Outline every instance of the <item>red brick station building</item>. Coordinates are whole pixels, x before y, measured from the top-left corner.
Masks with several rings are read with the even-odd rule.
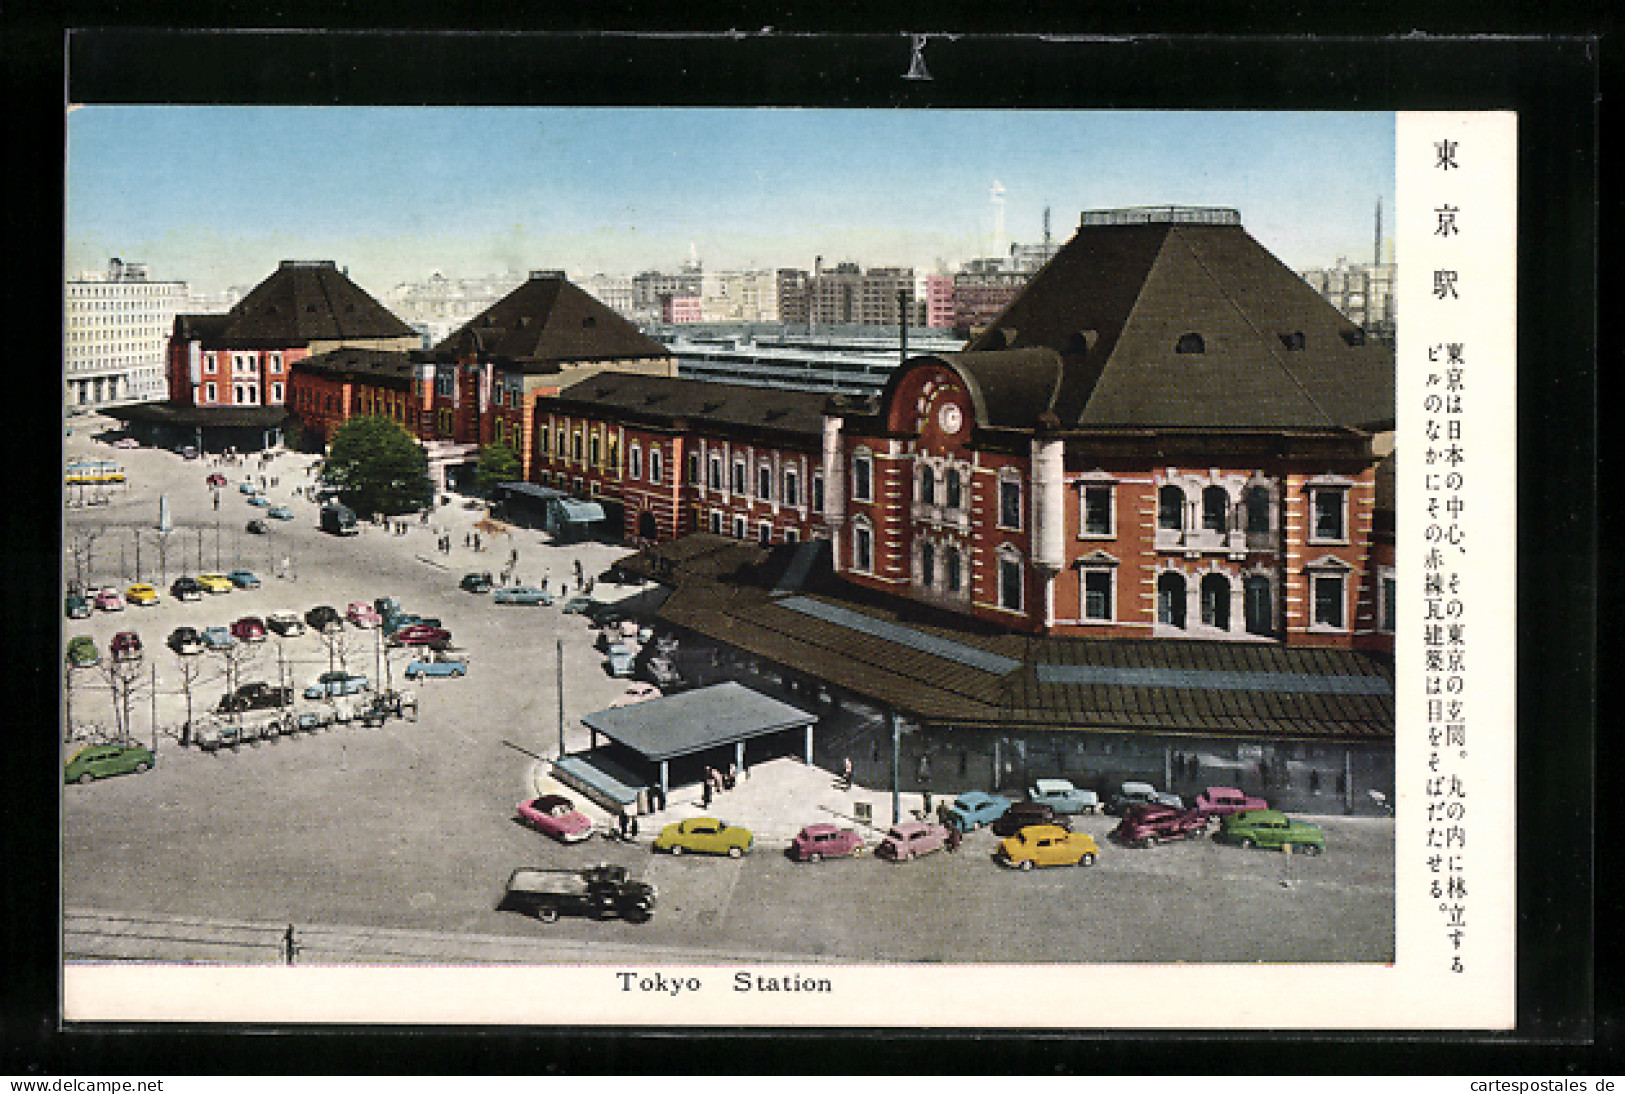
[[[193,413],[276,399],[312,439],[356,413],[385,413],[420,437],[442,476],[486,442],[512,444],[533,492],[597,502],[644,551],[628,564],[671,590],[658,614],[667,626],[729,650],[719,669],[801,704],[833,704],[819,762],[853,758],[861,778],[890,780],[892,729],[897,729],[905,784],[1021,789],[1031,777],[1055,776],[1095,785],[1137,776],[1190,793],[1210,783],[1256,790],[1292,809],[1373,811],[1392,795],[1393,500],[1394,358],[1249,236],[1232,210],[1166,208],[1085,213],[1077,233],[961,352],[907,358],[873,399],[681,379],[665,349],[556,273],[542,271],[431,351],[407,350],[403,325],[329,264],[286,263],[226,317],[179,316],[171,351],[171,394]],[[319,283],[329,311],[311,311],[305,280]]]

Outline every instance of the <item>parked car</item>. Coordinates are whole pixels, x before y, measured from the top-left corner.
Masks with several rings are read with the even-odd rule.
[[[421,624],[414,624],[402,628],[389,637],[390,644],[398,646],[431,646],[450,642],[451,637],[450,632],[438,627]]]
[[[180,576],[172,583],[170,591],[172,596],[180,601],[198,601],[202,599],[204,590],[197,580],[189,576]]]
[[[1122,816],[1130,809],[1137,806],[1152,804],[1161,804],[1177,809],[1185,808],[1183,801],[1179,796],[1161,792],[1149,783],[1137,781],[1125,781],[1120,786],[1119,790],[1113,794],[1106,808],[1107,813],[1116,816]]]
[[[100,656],[92,637],[84,635],[74,637],[69,640],[66,651],[66,657],[69,663],[75,667],[92,667],[100,663]]]
[[[96,592],[93,601],[95,608],[105,611],[122,611],[124,607],[123,598],[117,590],[110,587],[106,587]]]
[[[258,494],[258,487],[248,481],[244,481],[238,484],[239,493],[250,496]]]
[[[268,498],[261,494],[256,494],[249,496],[246,500],[249,505],[260,508],[269,508],[271,504]]]
[[[466,675],[468,666],[465,661],[412,660],[405,669],[406,678],[410,680],[422,677],[461,677]]]
[[[1099,849],[1094,839],[1086,833],[1074,833],[1055,825],[1038,825],[1025,827],[1017,833],[1001,841],[994,854],[995,862],[1028,871],[1037,866],[1092,866],[1096,862]]]
[[[994,835],[1001,838],[1012,836],[1025,827],[1036,825],[1045,825],[1070,830],[1071,826],[1066,816],[1058,813],[1047,804],[1036,802],[1014,802],[990,825]]]
[[[136,439],[129,437],[123,437],[113,442],[113,447],[120,449],[136,449],[140,447],[140,443]]]
[[[267,516],[274,519],[282,521],[292,521],[295,517],[293,510],[285,506],[275,506],[268,510]]]
[[[959,796],[946,812],[946,822],[955,826],[962,832],[972,831],[998,819],[1012,804],[1009,799],[979,791],[969,791]]]
[[[585,614],[591,606],[597,603],[593,598],[586,596],[575,596],[566,601],[562,609],[563,614]]]
[[[142,606],[149,606],[159,603],[159,597],[157,591],[152,585],[145,583],[136,583],[128,587],[125,594],[125,598],[129,603]]]
[[[923,822],[903,822],[890,828],[875,849],[875,855],[879,858],[902,861],[940,850],[946,846],[949,834],[947,828],[941,825]]]
[[[248,533],[259,535],[269,534],[269,527],[263,520],[255,519],[251,519],[246,524],[245,528]]]
[[[1239,789],[1228,787],[1209,787],[1196,797],[1196,808],[1209,816],[1223,817],[1237,812],[1265,810],[1270,809],[1269,804],[1265,799],[1249,796]]]
[[[346,612],[346,617],[350,623],[360,628],[367,629],[378,627],[381,623],[381,617],[376,610],[364,602],[353,602],[348,605]]]
[[[88,618],[92,612],[90,602],[85,596],[75,593],[70,593],[65,596],[64,607],[66,617],[72,619]]]
[[[609,645],[607,652],[607,660],[608,670],[611,676],[617,678],[627,678],[632,675],[636,654],[635,650],[625,642],[616,642]]]
[[[723,854],[737,858],[752,849],[753,835],[748,829],[729,825],[718,819],[707,817],[697,817],[665,826],[653,845],[654,849],[667,851],[676,856],[688,851],[711,854]]]
[[[181,626],[172,631],[167,640],[167,644],[176,654],[185,655],[191,655],[201,653],[203,649],[202,639],[199,633],[195,628],[188,626]]]
[[[1208,831],[1209,819],[1200,809],[1178,810],[1159,803],[1132,807],[1110,834],[1113,839],[1126,846],[1145,848],[1161,842],[1203,835]]]
[[[442,627],[442,621],[438,618],[421,616],[409,613],[394,613],[381,616],[381,627],[387,636],[410,626],[418,625],[434,627]]]
[[[323,674],[312,684],[304,690],[303,695],[305,699],[317,699],[356,694],[370,690],[370,683],[366,675],[354,674],[343,671],[333,671]]]
[[[554,598],[552,593],[532,586],[516,585],[497,588],[493,594],[493,602],[501,604],[552,605]]]
[[[257,642],[264,641],[266,637],[266,626],[260,618],[253,616],[245,616],[232,623],[230,627],[230,632],[233,637],[242,642]]]
[[[641,681],[630,684],[622,695],[610,704],[610,709],[626,706],[661,696],[662,692],[656,685]]]
[[[96,779],[131,773],[144,773],[155,764],[155,754],[146,747],[135,744],[96,744],[80,749],[64,765],[64,782],[86,784]]]
[[[466,573],[459,582],[459,588],[470,593],[483,594],[491,591],[494,584],[492,575],[488,572]]]
[[[310,629],[320,632],[341,629],[343,621],[336,609],[328,605],[318,605],[305,613],[305,622]]]
[[[1233,843],[1245,848],[1260,847],[1302,852],[1316,856],[1324,851],[1324,835],[1319,827],[1310,823],[1290,818],[1277,810],[1257,810],[1228,815],[1222,819],[1218,839],[1222,842]]]
[[[223,487],[227,485],[227,480],[226,476],[217,472],[207,475],[205,481],[207,486],[212,487]]]
[[[284,637],[294,637],[304,633],[305,625],[300,619],[297,614],[291,611],[277,611],[269,614],[266,618],[266,624],[268,629]]]
[[[204,629],[201,633],[200,638],[204,646],[210,650],[215,651],[228,649],[236,644],[236,640],[227,628],[218,626],[213,626]]]
[[[377,598],[373,603],[375,610],[379,612],[381,617],[387,617],[401,614],[404,609],[398,600],[393,597],[386,596]]]
[[[196,579],[199,585],[206,591],[212,594],[221,594],[230,593],[234,587],[232,581],[223,575],[211,573],[203,573]]]
[[[535,829],[564,843],[573,843],[588,839],[593,831],[592,821],[576,809],[572,801],[563,795],[549,794],[520,802],[516,808],[520,818]]]
[[[631,923],[643,923],[651,917],[657,900],[657,888],[646,882],[630,878],[628,870],[622,866],[601,863],[582,870],[550,870],[535,868],[517,868],[510,876],[498,910],[517,910],[546,922],[556,921],[561,914],[580,914],[603,920],[615,914]]]
[[[1028,792],[1029,800],[1047,805],[1058,814],[1096,814],[1101,806],[1098,795],[1093,789],[1079,789],[1066,779],[1037,779]]]
[[[110,643],[110,651],[115,661],[130,661],[139,660],[142,655],[142,644],[136,632],[130,631],[123,631],[115,634]]]
[[[236,569],[226,575],[229,581],[237,588],[249,589],[260,588],[261,580],[251,571],[244,569]]]
[[[803,827],[791,843],[789,850],[792,858],[798,861],[815,863],[831,857],[855,856],[860,853],[864,845],[862,838],[855,830],[827,823],[816,823]]]
[[[290,705],[293,699],[293,689],[289,687],[276,688],[262,681],[254,681],[240,686],[233,692],[222,697],[216,709],[216,713],[239,713],[251,710],[272,709]]]

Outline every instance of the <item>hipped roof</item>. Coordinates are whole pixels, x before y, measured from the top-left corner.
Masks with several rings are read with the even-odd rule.
[[[581,361],[661,358],[671,355],[664,345],[642,334],[635,325],[564,278],[533,276],[437,345],[433,352],[442,359],[481,357],[542,366]]]
[[[301,347],[315,341],[351,341],[415,336],[415,331],[347,277],[333,262],[282,262],[277,270],[223,315],[177,315],[176,330],[183,338],[200,340],[205,349]]]

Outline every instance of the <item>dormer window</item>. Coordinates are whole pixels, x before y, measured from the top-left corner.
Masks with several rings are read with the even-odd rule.
[[[1200,354],[1205,353],[1205,343],[1203,338],[1199,333],[1189,332],[1180,336],[1176,343],[1175,352],[1179,354]]]
[[[1294,331],[1296,332],[1283,333],[1279,335],[1282,344],[1288,351],[1300,351],[1306,349],[1306,337],[1303,331]]]
[[[1359,328],[1348,328],[1340,331],[1340,335],[1347,345],[1351,347],[1358,347],[1366,344],[1366,332]]]

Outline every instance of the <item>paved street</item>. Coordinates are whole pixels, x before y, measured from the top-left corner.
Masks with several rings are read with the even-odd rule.
[[[70,959],[255,960],[269,934],[295,923],[311,960],[611,960],[760,954],[857,961],[1384,961],[1393,959],[1393,827],[1390,819],[1321,817],[1330,850],[1319,859],[1239,850],[1204,840],[1133,852],[1106,844],[1111,818],[1080,818],[1103,847],[1097,867],[1013,873],[991,863],[992,835],[974,833],[959,851],[896,866],[869,857],[801,866],[784,857],[784,841],[802,824],[848,814],[860,798],[889,820],[889,794],[838,789],[829,774],[788,759],[762,766],[710,811],[758,831],[757,851],[740,861],[651,855],[648,843],[660,821],[697,813],[696,790],[674,791],[668,816],[644,819],[641,843],[559,846],[514,822],[514,803],[549,785],[545,761],[558,753],[557,643],[563,640],[565,729],[570,748],[586,745],[581,716],[610,704],[626,685],[607,676],[587,623],[554,607],[499,606],[455,587],[465,570],[500,571],[515,547],[521,579],[558,585],[579,558],[590,576],[626,552],[606,544],[554,546],[541,533],[517,530],[480,555],[462,545],[479,512],[454,502],[402,536],[376,526],[345,540],[318,531],[315,503],[292,497],[311,458],[284,454],[263,473],[280,478],[270,497],[297,514],[262,538],[232,533],[257,515],[234,486],[254,465],[218,468],[154,450],[114,451],[87,438],[80,418],[67,451],[118,458],[130,471],[131,488],[109,505],[69,509],[67,537],[99,527],[93,578],[122,586],[135,578],[132,528],[145,527],[141,576],[161,586],[162,604],[67,623],[66,635],[91,634],[104,654],[115,630],[138,629],[158,674],[158,764],[151,773],[64,788],[64,903],[70,911]],[[162,644],[175,625],[224,625],[241,616],[388,596],[444,621],[471,661],[467,678],[419,681],[420,717],[371,729],[345,725],[208,754],[166,736],[186,718],[176,658]],[[660,887],[660,907],[648,925],[563,920],[549,926],[496,908],[507,873],[517,865],[568,866],[606,859],[627,863]],[[203,476],[219,469],[233,484],[220,492],[221,570],[247,564],[265,585],[182,605],[168,598],[168,582],[180,573],[216,568],[213,495]],[[249,678],[303,686],[329,666],[320,638],[269,639]],[[109,728],[113,712],[98,670],[77,670],[73,690],[75,720]],[[161,579],[153,547],[159,494],[168,494],[176,527]],[[375,676],[378,659],[370,634],[350,628],[351,669]],[[223,688],[217,658],[206,654],[193,702],[211,706]],[[135,699],[135,735],[152,743],[151,696]],[[455,545],[449,557],[434,550],[442,527]],[[293,577],[270,576],[287,557]],[[600,597],[636,591],[599,586]]]

